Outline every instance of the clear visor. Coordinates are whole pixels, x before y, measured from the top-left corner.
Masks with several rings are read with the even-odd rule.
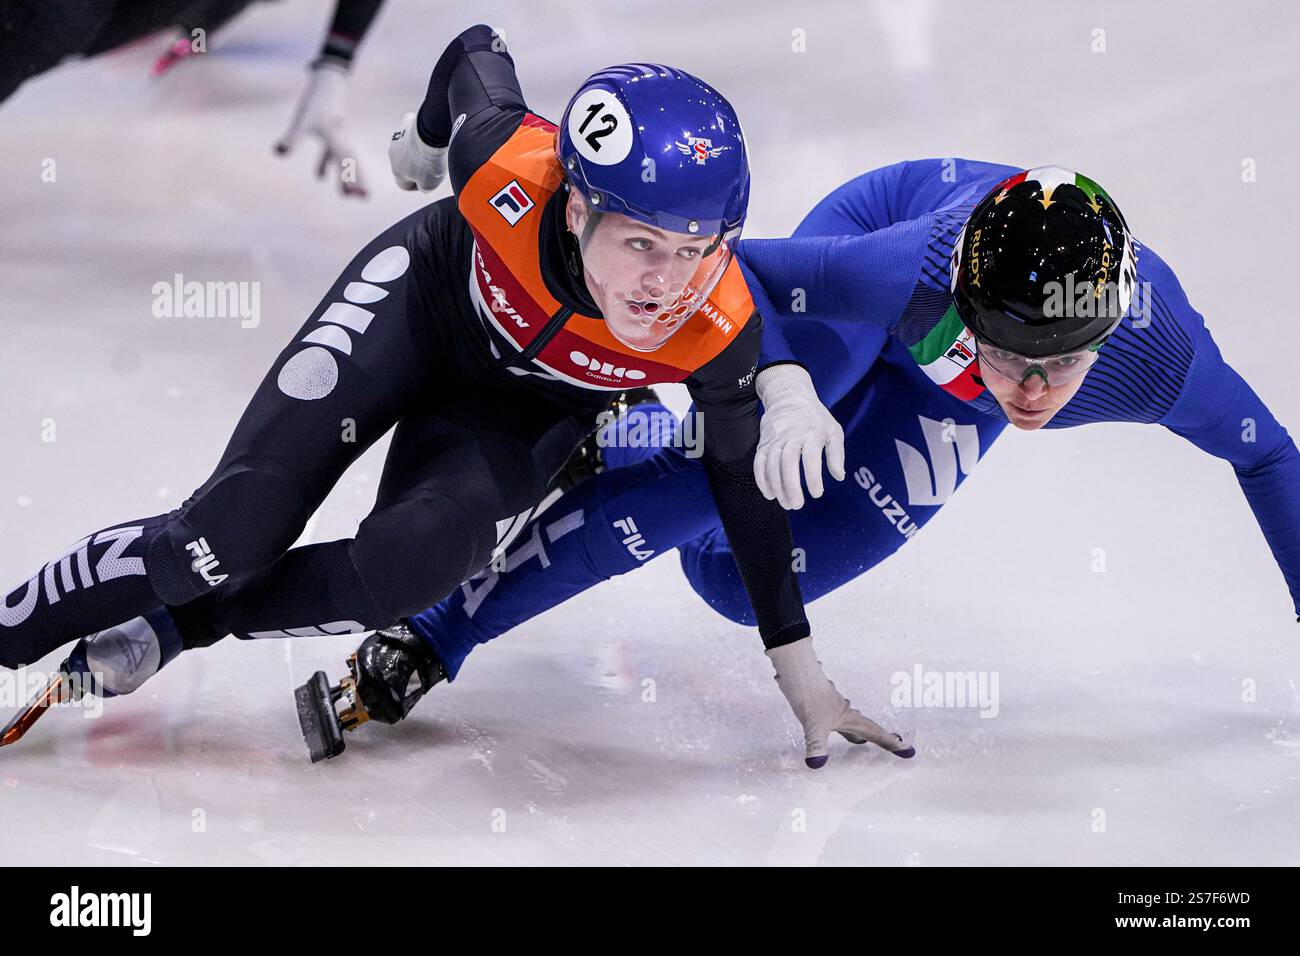
[[[620,342],[638,351],[652,351],[662,346],[707,300],[730,263],[739,229],[725,235],[701,235],[667,232],[617,213],[596,213],[591,216],[579,239],[587,286],[606,321],[608,329]]]
[[[1030,374],[1040,374],[1049,386],[1061,385],[1078,379],[1095,363],[1098,345],[1055,356],[1032,358],[1000,348],[983,340],[978,340],[978,358],[982,366],[990,367],[1001,375],[1018,383],[1023,383]]]

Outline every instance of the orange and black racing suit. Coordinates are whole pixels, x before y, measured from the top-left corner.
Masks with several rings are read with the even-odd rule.
[[[455,196],[430,204],[381,233],[350,263],[266,376],[239,423],[213,475],[177,511],[113,525],[76,542],[0,602],[0,663],[17,667],[68,641],[167,605],[186,645],[206,643],[229,632],[241,637],[302,636],[368,630],[424,610],[488,564],[495,550],[522,528],[553,479],[615,393],[629,387],[684,382],[703,421],[703,454],[719,512],[767,646],[788,643],[808,635],[785,511],[761,495],[752,473],[760,419],[754,381],[762,323],[734,261],[707,303],[656,352],[632,351],[613,338],[586,290],[577,244],[565,226],[563,176],[554,150],[556,127],[526,108],[511,60],[485,26],[460,35],[439,61],[420,118],[421,136],[433,145],[450,144],[449,169]],[[375,505],[351,539],[291,547],[346,468],[395,425]]]

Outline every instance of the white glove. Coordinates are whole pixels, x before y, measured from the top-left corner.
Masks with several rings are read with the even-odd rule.
[[[904,742],[901,736],[887,731],[852,707],[826,676],[813,648],[811,636],[765,652],[774,666],[778,686],[805,731],[805,765],[816,770],[827,762],[827,743],[831,732],[838,732],[853,744],[860,744],[870,741],[902,758],[914,757],[915,749]]]
[[[311,135],[321,140],[323,148],[317,171],[318,178],[324,178],[331,165],[339,177],[340,188],[344,195],[366,196],[366,191],[361,182],[357,162],[357,155],[345,130],[346,102],[349,74],[347,66],[324,59],[315,65],[311,71],[307,87],[300,100],[288,128],[274,146],[278,155],[288,155],[304,135]]]
[[[391,170],[400,189],[407,190],[434,191],[446,178],[448,147],[432,147],[423,141],[418,132],[415,113],[406,113],[402,121],[402,128],[393,133],[388,149]]]
[[[824,492],[821,470],[822,455],[824,450],[828,470],[837,481],[845,478],[844,436],[841,426],[819,400],[808,372],[801,366],[787,363],[767,367],[757,375],[755,387],[764,408],[754,466],[757,484],[767,500],[777,499],[786,510],[797,510],[804,505],[800,476],[800,461],[809,492],[816,499]]]

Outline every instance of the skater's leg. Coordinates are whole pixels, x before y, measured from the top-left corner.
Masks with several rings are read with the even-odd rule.
[[[409,619],[410,626],[430,643],[452,677],[472,649],[600,582],[635,569],[657,555],[669,552],[719,523],[706,473],[699,459],[688,458],[681,449],[670,448],[641,463],[607,471],[575,486],[527,528],[499,562],[461,585],[443,601]]]
[[[647,537],[665,551],[719,523],[703,469],[682,450],[672,450],[675,419],[660,405],[647,403],[628,412],[641,418],[606,428],[607,471],[574,487],[542,516],[530,522],[496,563],[408,622],[433,646],[445,669],[453,678],[469,650],[597,583],[640,566],[651,555],[645,544]],[[176,649],[210,645],[232,630],[240,637],[290,637],[348,633],[380,626],[335,597],[357,586],[344,580],[309,593],[330,607],[318,605],[313,618],[288,618],[281,602],[315,566],[347,567],[338,561],[322,561],[327,554],[353,547],[346,541],[293,549],[263,573],[179,607],[164,608],[79,643],[73,662],[89,661],[110,673],[93,684],[118,694],[134,688],[173,657]],[[409,541],[389,539],[377,552],[410,561]],[[434,438],[434,425],[426,421],[420,429],[426,442]],[[148,672],[143,675],[119,662],[129,658]],[[648,433],[659,448],[643,446],[640,435]],[[397,449],[411,443],[404,428]],[[397,481],[385,499],[393,498],[401,484]],[[414,463],[423,459],[414,452],[405,458]],[[443,434],[444,445],[454,436]]]
[[[245,411],[214,474],[181,508],[167,515],[117,524],[81,540],[0,599],[0,666],[15,667],[35,660],[70,640],[123,623],[162,604],[182,605],[211,590],[228,587],[268,566],[293,543],[307,520],[348,465],[392,426],[417,393],[428,390],[427,375],[438,372],[444,350],[436,344],[436,323],[420,309],[407,277],[388,279],[385,297],[363,310],[346,304],[345,287],[356,282],[370,263],[400,247],[411,227],[401,222],[367,246],[341,276],[292,345],[281,354]],[[348,336],[335,320],[370,326],[364,335]]]
[[[405,417],[394,433],[374,510],[362,523],[355,538],[293,549],[234,589],[207,597],[184,609],[183,629],[192,633],[202,628],[243,637],[286,637],[376,629],[434,604],[489,562],[500,540],[522,528],[553,477],[590,428],[592,417],[566,411],[504,379],[486,384],[476,380],[451,383],[435,404]]]
[[[605,468],[614,469],[638,463],[653,457],[662,449],[679,443],[683,434],[690,438],[699,432],[688,425],[685,433],[681,422],[663,405],[655,401],[650,401],[635,406],[601,428],[595,437],[602,449]]]

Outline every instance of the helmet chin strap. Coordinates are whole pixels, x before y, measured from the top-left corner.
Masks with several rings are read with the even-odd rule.
[[[594,232],[599,221],[606,213],[593,209],[588,206],[588,215],[583,227],[581,236],[579,238],[579,245],[580,249],[584,247]]]
[[[582,261],[582,251],[587,245],[596,228],[599,221],[604,217],[605,213],[592,207],[589,201],[583,197],[583,201],[586,207],[587,216],[583,224],[580,236],[576,236],[577,242],[577,252],[578,264],[585,281],[587,274]],[[589,292],[595,299],[595,290],[589,287]],[[566,181],[566,189],[569,189],[569,185]]]
[[[581,235],[574,233],[571,227],[566,224],[567,233],[572,237],[572,245],[570,267],[576,277],[581,278],[587,287],[588,294],[595,300],[595,291],[587,281],[587,274],[583,261],[582,250],[594,231],[597,223],[606,213],[593,209],[589,204],[585,204],[588,214],[581,231]],[[566,196],[566,203],[572,200],[568,198],[575,193],[570,183],[566,180],[563,185]]]

